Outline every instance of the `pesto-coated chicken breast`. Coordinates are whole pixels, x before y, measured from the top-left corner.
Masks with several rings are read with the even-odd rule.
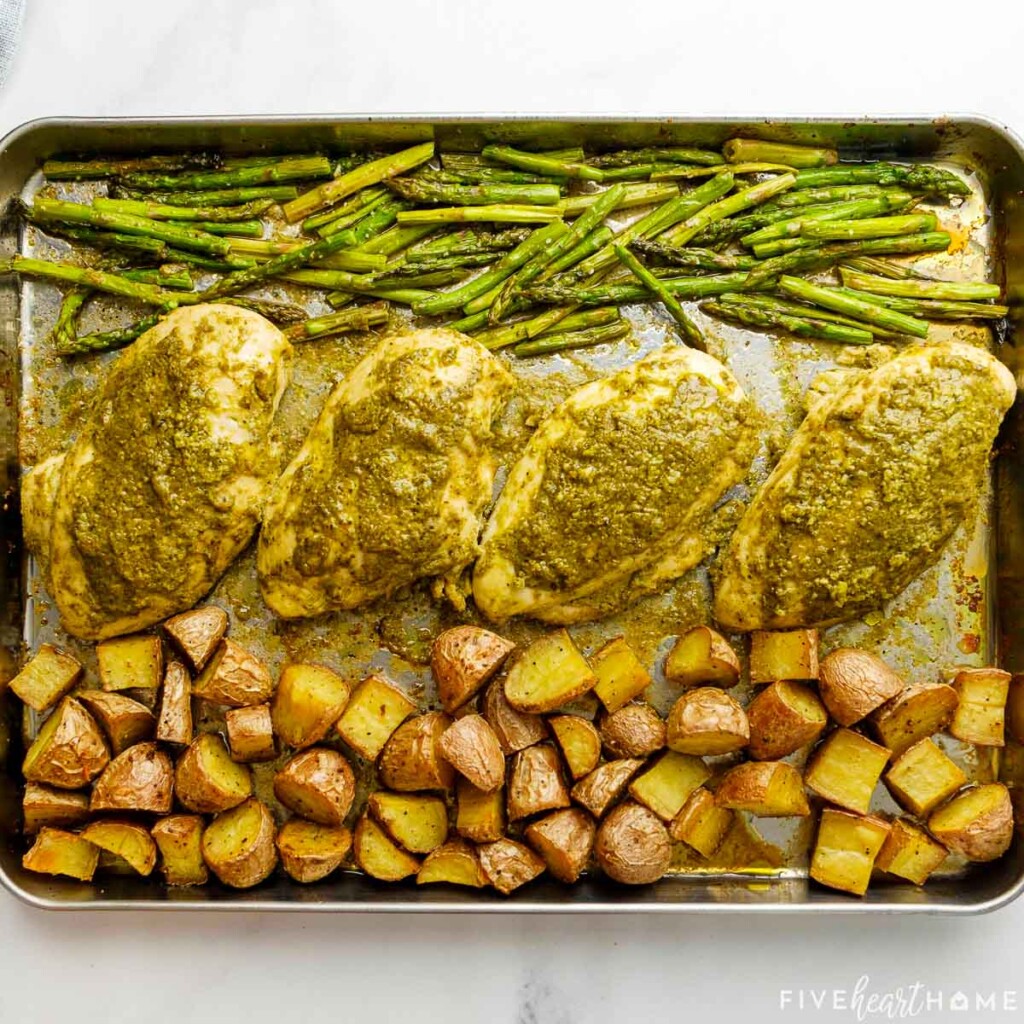
[[[85,639],[104,638],[142,628],[189,607],[206,594],[250,540],[258,524],[265,498],[280,466],[269,443],[270,428],[290,375],[291,347],[284,335],[262,316],[234,306],[210,304],[177,309],[139,338],[111,367],[77,439],[66,454],[43,461],[24,481],[26,541],[48,568],[50,589],[67,632]]]
[[[1016,397],[1015,379],[1003,364],[981,349],[958,342],[911,348],[873,370],[850,378],[816,401],[731,538],[716,587],[714,613],[720,624],[738,631],[832,624],[879,608],[935,562],[956,528],[975,512],[988,473],[992,445],[1002,419]]]
[[[518,614],[556,623],[571,623],[599,618],[661,588],[703,560],[710,546],[703,532],[714,505],[746,474],[757,448],[753,409],[733,375],[713,357],[685,347],[662,348],[618,373],[580,388],[543,420],[511,472],[486,527],[473,582],[474,601],[487,617],[497,622]]]
[[[477,342],[455,331],[419,330],[385,339],[335,387],[301,448],[274,488],[259,540],[257,566],[264,599],[275,613],[287,619],[358,607],[422,578],[435,579],[435,589],[459,604],[458,577],[477,555],[481,515],[491,497],[496,463],[489,446],[492,422],[513,382],[505,368]]]

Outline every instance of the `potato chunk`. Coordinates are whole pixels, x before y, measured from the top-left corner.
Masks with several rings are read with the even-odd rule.
[[[365,815],[357,822],[353,843],[353,856],[358,867],[372,877],[382,881],[397,881],[416,874],[420,867],[420,861],[395,844],[374,820]]]
[[[97,662],[102,688],[109,691],[116,691],[134,688],[156,690],[160,684],[163,672],[163,650],[159,636],[148,634],[133,635],[100,642],[96,648]]]
[[[694,627],[678,638],[666,658],[664,665],[665,678],[670,683],[684,687],[703,686],[709,685],[724,688],[732,687],[739,682],[740,664],[738,656],[723,636],[709,627],[704,625]]]
[[[418,885],[440,883],[468,886],[474,888],[481,888],[487,884],[487,879],[480,864],[479,858],[471,845],[463,840],[455,839],[447,842],[436,848],[426,857],[417,874],[416,879]]]
[[[505,776],[505,759],[497,737],[484,718],[475,714],[469,714],[452,723],[441,736],[439,741],[441,754],[455,770],[479,789],[488,792],[498,789],[503,785]]]
[[[25,869],[44,874],[67,876],[82,881],[91,881],[99,861],[100,849],[77,834],[45,826],[40,831],[33,845],[22,858],[22,865]]]
[[[867,889],[875,861],[889,833],[890,824],[876,817],[864,817],[827,807],[822,813],[815,847],[812,856],[810,876],[823,885],[856,895],[863,895]]]
[[[598,828],[595,845],[596,859],[603,872],[613,880],[626,884],[651,884],[665,875],[671,862],[671,845],[668,833],[660,817],[647,808],[636,803],[626,802],[613,809]]]
[[[591,722],[579,715],[556,715],[548,719],[548,724],[562,753],[572,779],[576,780],[588,774],[598,765],[601,755],[601,739],[597,730]]]
[[[611,761],[601,765],[583,779],[576,783],[571,792],[571,798],[587,809],[596,818],[601,818],[625,790],[630,780],[644,764],[643,760],[626,758]]]
[[[239,805],[252,794],[252,779],[250,769],[232,760],[220,736],[213,733],[200,733],[179,759],[175,771],[175,791],[178,799],[187,809],[200,813],[218,813]]]
[[[674,840],[684,842],[706,858],[712,857],[718,850],[735,820],[735,812],[718,805],[713,794],[704,787],[700,787],[691,794],[686,803],[669,825],[669,833]]]
[[[157,848],[149,832],[143,826],[132,823],[119,821],[95,821],[87,826],[81,833],[81,837],[99,848],[120,858],[140,875],[147,876],[151,873],[156,863]]]
[[[160,699],[159,717],[156,729],[156,738],[163,742],[185,745],[192,741],[194,729],[193,724],[191,693],[191,681],[184,665],[177,661],[171,661],[166,667]]]
[[[83,667],[74,657],[52,645],[43,643],[35,655],[10,682],[10,689],[27,705],[37,712],[42,712],[52,707],[74,687],[83,674]]]
[[[300,749],[319,743],[340,718],[350,700],[351,690],[348,682],[330,669],[320,665],[295,663],[286,665],[282,671],[274,697],[272,709],[273,730],[285,745]]]
[[[45,722],[27,752],[21,770],[27,781],[43,783],[65,789],[82,788],[103,771],[111,758],[99,726],[85,708],[75,698],[65,697]]]
[[[724,808],[746,811],[756,816],[773,817],[806,816],[810,811],[800,773],[791,765],[785,762],[758,761],[742,763],[731,768],[723,777],[715,793],[716,804]]]
[[[376,759],[391,736],[404,720],[416,710],[416,704],[405,694],[379,675],[370,675],[357,687],[336,724],[336,732],[355,752],[368,760]]]
[[[277,863],[274,820],[268,808],[256,798],[251,797],[239,805],[216,816],[202,834],[201,845],[203,857],[207,865],[222,883],[234,888],[249,888],[265,880],[273,871]]]
[[[972,861],[985,862],[997,859],[1007,851],[1012,841],[1014,828],[1013,811],[1009,793],[1005,785],[998,783],[989,783],[966,790],[932,813],[928,820],[928,829],[936,839],[950,850]]]
[[[270,704],[263,704],[229,710],[224,717],[229,747],[232,759],[243,763],[273,760],[277,754],[274,739]]]
[[[285,872],[295,881],[306,884],[321,880],[338,868],[342,864],[352,845],[352,834],[348,828],[327,826],[293,817],[283,825],[276,837],[276,846]]]
[[[161,869],[167,886],[180,887],[206,884],[208,877],[208,870],[202,854],[202,838],[204,823],[200,815],[176,814],[162,818],[154,824],[150,832],[161,854]]]
[[[619,636],[607,642],[591,657],[592,667],[597,679],[593,690],[607,711],[614,712],[641,694],[651,684],[651,677],[623,637]]]
[[[223,609],[215,605],[207,605],[172,617],[163,623],[163,629],[185,659],[193,672],[201,672],[226,634],[228,626],[228,615]]]
[[[449,789],[454,784],[455,771],[442,755],[440,743],[442,736],[452,723],[451,719],[442,712],[430,712],[403,723],[389,738],[381,754],[378,768],[381,781],[387,788],[402,791]]]
[[[750,735],[747,716],[741,705],[724,691],[715,687],[699,687],[687,691],[676,702],[670,712],[667,723],[667,744],[670,750],[701,756],[715,756],[740,750],[748,743]]]
[[[558,755],[553,747],[546,745],[537,745],[519,752],[514,756],[508,787],[508,818],[513,821],[549,810],[570,806],[570,796],[562,778]]]
[[[505,679],[505,696],[511,706],[522,712],[543,713],[553,711],[593,689],[598,680],[592,669],[564,628],[539,638],[529,645],[512,664]]]
[[[643,758],[664,748],[667,740],[666,723],[650,705],[643,703],[630,703],[612,713],[602,716],[598,727],[601,740],[606,751],[612,756],[618,758]]]
[[[959,699],[949,731],[956,738],[979,745],[1000,747],[1004,746],[1005,710],[1011,677],[1010,673],[994,668],[962,670],[956,676],[953,684]]]
[[[968,782],[965,773],[931,739],[924,739],[913,745],[895,760],[885,778],[886,785],[893,796],[904,808],[916,815],[923,817]]]
[[[145,811],[161,814],[169,812],[173,804],[174,772],[170,757],[152,741],[132,746],[111,760],[94,784],[90,800],[90,811],[107,810]]]
[[[44,827],[58,827],[78,824],[88,817],[88,794],[58,789],[35,783],[26,783],[22,804],[23,818],[23,830],[25,834],[34,834]]]
[[[540,875],[545,869],[545,862],[527,846],[507,838],[479,846],[477,851],[482,869],[489,883],[505,896]]]
[[[904,682],[882,659],[867,651],[851,648],[839,648],[829,653],[821,662],[819,670],[819,694],[830,714],[840,725],[849,726],[859,721],[902,691]]]
[[[473,625],[463,625],[445,631],[436,638],[431,651],[431,666],[442,705],[451,714],[478,692],[499,670],[515,646],[512,642],[488,630]]]
[[[750,732],[749,755],[756,760],[778,760],[815,741],[827,727],[828,717],[825,708],[811,687],[788,681],[776,681],[764,688],[746,708]]]
[[[447,839],[448,827],[447,809],[444,801],[437,797],[424,795],[379,791],[370,795],[367,805],[369,812],[390,838],[410,853],[427,854],[442,844]]]
[[[273,785],[274,793],[278,800],[295,813],[323,825],[340,826],[351,808],[355,795],[355,778],[349,763],[341,753],[330,748],[312,747],[293,756],[274,777]]]
[[[942,683],[911,685],[871,714],[871,725],[881,745],[888,747],[896,757],[916,743],[947,727],[951,721],[958,703],[957,694],[953,687]]]
[[[194,682],[192,689],[193,695],[217,704],[233,707],[240,707],[264,703],[270,700],[274,691],[273,681],[266,665],[252,653],[230,639],[224,639],[220,643],[209,662]]]
[[[817,680],[819,672],[819,661],[818,657],[819,635],[817,629],[800,629],[781,632],[757,631],[751,632],[750,664],[750,681],[755,684],[768,683],[782,680],[789,681]]]
[[[480,791],[465,778],[460,778],[457,784],[456,807],[456,831],[462,836],[477,843],[495,841],[503,836],[505,823],[505,796],[502,788],[489,792]]]
[[[669,750],[660,757],[654,765],[633,780],[629,787],[629,793],[634,799],[654,812],[665,821],[671,821],[679,812],[693,791],[707,781],[711,773],[706,764],[698,757]]]
[[[876,861],[876,865],[880,870],[922,886],[931,874],[944,862],[948,851],[920,828],[903,819],[897,819],[891,823],[891,828]]]
[[[519,711],[506,701],[504,689],[504,680],[498,678],[488,687],[483,698],[483,715],[499,739],[503,752],[508,755],[540,742],[548,735],[544,720],[536,715]]]
[[[557,811],[533,823],[526,828],[524,836],[529,844],[544,860],[550,873],[562,882],[574,883],[588,863],[596,836],[596,824],[589,814],[577,807]]]
[[[875,787],[889,758],[889,751],[852,730],[841,728],[831,733],[814,753],[805,772],[805,784],[825,799],[842,807],[860,814],[867,814]]]
[[[151,711],[144,705],[118,693],[99,690],[86,690],[77,692],[76,697],[102,726],[115,756],[136,743],[150,738],[154,731],[156,721]]]

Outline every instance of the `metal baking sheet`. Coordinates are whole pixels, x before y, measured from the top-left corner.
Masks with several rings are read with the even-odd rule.
[[[209,146],[230,153],[393,147],[434,137],[442,149],[474,148],[493,139],[544,147],[716,144],[733,134],[837,145],[847,158],[938,160],[963,175],[973,192],[960,206],[934,209],[955,240],[952,253],[927,258],[943,275],[1004,280],[1012,305],[1024,289],[1024,220],[1018,199],[1024,186],[1024,153],[1007,131],[980,119],[821,121],[701,121],[685,119],[347,118],[35,122],[19,128],[0,144],[0,184],[6,209],[15,196],[30,198],[42,185],[38,163],[55,153],[136,153]],[[955,861],[924,889],[892,884],[875,885],[862,901],[807,884],[806,863],[811,823],[749,819],[742,823],[710,863],[679,851],[670,877],[635,891],[592,878],[569,888],[544,879],[511,896],[379,884],[353,871],[308,888],[276,876],[252,891],[236,892],[216,885],[174,892],[153,881],[106,876],[89,885],[31,875],[20,868],[20,761],[34,722],[9,695],[0,709],[0,882],[34,905],[56,908],[211,908],[361,910],[858,910],[981,911],[1004,903],[1024,889],[1024,853],[1019,842],[998,864],[969,869]],[[879,615],[828,630],[824,645],[863,644],[878,651],[911,681],[933,680],[953,666],[998,663],[1015,670],[1024,662],[1024,637],[1014,634],[1024,569],[1024,500],[1018,444],[1022,415],[1016,410],[1006,425],[988,499],[975,521],[960,530],[936,565]],[[0,637],[7,664],[43,640],[56,640],[93,665],[93,648],[63,635],[34,565],[21,551],[16,489],[22,469],[65,447],[113,354],[64,363],[49,356],[45,338],[59,305],[59,291],[45,282],[0,282],[2,328],[0,434],[4,455],[4,605]],[[363,611],[296,623],[275,622],[259,598],[251,549],[234,563],[209,598],[230,611],[232,636],[264,656],[275,673],[287,660],[319,660],[353,677],[378,668],[430,706],[435,696],[424,653],[446,616],[417,589]],[[741,500],[762,481],[772,454],[802,418],[804,392],[817,373],[863,359],[863,350],[767,335],[708,320],[709,351],[729,365],[766,416],[762,450],[749,482],[728,497]],[[674,339],[672,323],[650,307],[637,305],[624,309],[634,327],[633,342],[511,364],[521,384],[497,431],[503,462],[515,457],[536,418],[574,388]],[[585,651],[622,632],[647,664],[656,664],[674,636],[708,617],[708,573],[699,569],[662,594],[609,619],[571,630]],[[279,418],[282,442],[293,453],[331,386],[377,341],[369,334],[302,345]],[[975,758],[973,750],[949,739],[948,749],[974,779],[1024,777],[1024,756],[1012,746],[1000,757]],[[2,251],[57,257],[64,246],[6,218],[0,225]],[[931,337],[951,336],[992,348],[1017,371],[1015,337],[994,339],[986,326],[934,325]],[[86,326],[127,322],[133,311],[104,301],[91,308]],[[265,293],[323,309],[317,292],[283,286]],[[258,794],[273,806],[271,765],[255,765]],[[651,699],[665,713],[673,696],[657,673]],[[523,642],[543,628],[515,621],[502,631]],[[82,196],[91,186],[59,184],[57,194]]]

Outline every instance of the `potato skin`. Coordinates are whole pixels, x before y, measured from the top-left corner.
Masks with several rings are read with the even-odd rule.
[[[756,760],[778,760],[815,741],[827,727],[828,719],[826,710],[812,689],[801,684],[785,681],[776,681],[763,689],[746,708],[750,734],[748,754]],[[802,700],[815,708],[816,714],[813,718],[801,714],[786,697],[797,691]]]
[[[238,762],[256,762],[273,760],[277,753],[274,739],[270,707],[268,704],[263,704],[228,710],[224,717],[228,740],[228,744],[232,758]]]
[[[174,772],[170,757],[152,741],[132,746],[112,760],[94,785],[90,801],[90,810],[131,810],[167,813],[172,809]]]
[[[34,834],[44,827],[60,827],[78,824],[86,819],[89,814],[87,794],[74,791],[62,790],[35,783],[26,783],[22,804],[23,814],[23,830],[25,834]]]
[[[948,849],[974,862],[988,862],[998,859],[1008,850],[1013,838],[1014,826],[1013,809],[1008,789],[1002,783],[989,783],[966,790],[932,813],[928,820],[928,827],[933,836]],[[964,802],[979,800],[979,790],[984,791],[990,798],[988,807],[964,824],[951,823],[950,818]]]
[[[539,716],[519,711],[510,705],[505,697],[503,680],[499,678],[490,684],[485,693],[483,701],[483,715],[496,734],[502,747],[503,752],[508,755],[540,742],[546,737],[547,731],[544,721]]]
[[[575,784],[571,792],[572,799],[583,806],[596,818],[601,818],[610,806],[625,790],[630,780],[645,763],[639,759],[619,759],[602,764],[587,776]]]
[[[879,741],[893,752],[895,758],[915,743],[947,727],[952,720],[959,700],[956,691],[952,686],[942,683],[913,684],[874,711],[871,716],[872,727]]]
[[[487,880],[480,865],[479,859],[475,850],[470,844],[461,839],[453,839],[447,841],[427,855],[417,874],[417,885],[442,882],[480,888],[487,884]]]
[[[903,680],[880,658],[869,652],[852,648],[837,648],[828,654],[819,664],[819,691],[821,698],[832,717],[841,725],[848,726],[858,722],[904,689]]]
[[[203,671],[194,682],[192,689],[193,695],[215,703],[233,707],[241,707],[264,703],[273,698],[274,684],[267,666],[253,654],[230,639],[224,639]]]
[[[406,721],[390,736],[381,753],[378,768],[380,780],[386,788],[406,792],[452,788],[456,772],[441,754],[440,741],[443,734],[452,724],[452,720],[443,712],[429,712]]]
[[[596,836],[596,824],[589,814],[577,807],[557,811],[531,824],[525,831],[524,836],[529,844],[542,856],[553,876],[565,883],[574,883],[587,865],[592,851]]]
[[[167,886],[185,886],[205,884],[208,879],[208,870],[202,856],[201,841],[205,821],[198,815],[186,814],[177,814],[162,818],[151,828],[151,834],[161,852],[161,869]]]
[[[293,817],[280,828],[275,841],[283,869],[296,882],[307,884],[321,880],[340,866],[352,845],[352,835],[348,828],[325,826]]]
[[[441,754],[456,770],[482,791],[491,792],[499,788],[505,781],[505,759],[496,735],[483,717],[472,714],[461,718],[449,726],[441,736],[439,742]]]
[[[667,740],[667,730],[665,722],[650,705],[643,703],[630,703],[612,713],[603,716],[599,722],[599,733],[604,747],[609,754],[616,758],[644,758],[665,747]]]
[[[274,820],[268,808],[253,796],[243,803],[218,815],[205,830],[202,837],[202,849],[204,861],[222,883],[233,888],[249,888],[265,880],[273,871],[277,863]],[[233,832],[243,826],[245,830],[227,850],[222,849],[221,844],[229,841]]]
[[[52,727],[49,719],[44,723],[36,742],[30,747],[22,766],[23,773],[27,781],[47,784],[63,789],[75,789],[83,787],[103,772],[110,761],[110,756],[103,734],[94,719],[76,699],[67,696],[51,714],[57,717]],[[44,747],[36,748],[48,726],[53,730]]]
[[[482,869],[491,885],[505,896],[540,875],[545,869],[545,862],[527,846],[510,839],[505,838],[479,846],[477,851]]]
[[[515,755],[510,776],[508,790],[508,817],[511,822],[544,811],[570,806],[570,797],[561,775],[558,753],[553,747],[546,745],[529,747]]]
[[[135,743],[151,738],[155,725],[155,718],[146,706],[119,693],[100,690],[79,691],[76,697],[102,726],[107,736],[112,751],[116,756]]]
[[[671,859],[671,842],[665,825],[656,814],[635,802],[627,801],[612,810],[598,828],[595,845],[597,863],[608,877],[620,883],[634,885],[650,884],[660,879],[668,870]]]
[[[191,700],[191,681],[184,665],[177,661],[170,661],[166,667],[160,701],[159,717],[156,730],[156,737],[159,741],[181,744],[189,744],[193,737],[193,722]]]
[[[673,684],[686,687],[713,685],[722,688],[732,687],[739,681],[740,669],[739,658],[727,640],[718,632],[705,625],[698,625],[679,637],[665,659],[664,674],[667,681]]]
[[[732,768],[723,776],[715,793],[717,805],[738,810],[746,810],[753,814],[766,817],[807,816],[810,811],[799,772],[788,763],[776,761],[743,762]],[[778,798],[771,791],[778,788],[780,781],[790,791],[786,795],[788,802],[780,803]]]
[[[431,651],[431,666],[442,705],[447,712],[452,713],[468,700],[494,676],[514,648],[515,644],[488,630],[473,625],[461,625],[445,631],[436,638]]]
[[[702,756],[730,753],[741,749],[749,742],[750,734],[746,713],[736,700],[720,689],[713,687],[700,687],[686,691],[674,704],[667,721],[667,744],[670,750]]]
[[[223,609],[215,605],[207,605],[169,618],[163,624],[164,631],[187,661],[193,672],[201,672],[227,632],[228,616]]]
[[[355,779],[351,767],[343,755],[333,749],[313,747],[301,752],[290,759],[274,778],[273,786],[275,795],[280,802],[297,814],[322,825],[333,826],[341,825],[351,808],[355,794]]]
[[[175,769],[175,791],[179,802],[189,810],[199,813],[220,813],[238,805],[250,796],[252,791],[252,781],[249,769],[232,761],[220,736],[212,733],[201,733],[193,741],[179,759]],[[218,755],[233,784],[225,785],[223,775],[216,773],[208,762]],[[247,785],[242,784],[243,779],[249,780]]]

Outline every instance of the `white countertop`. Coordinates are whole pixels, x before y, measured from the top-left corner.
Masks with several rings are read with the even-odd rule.
[[[980,112],[1024,131],[1024,94],[1019,87],[1024,8],[1004,3],[857,4],[704,2],[558,4],[533,0],[399,0],[378,4],[269,0],[146,3],[139,0],[29,0],[19,53],[0,100],[0,133],[39,116],[430,111],[631,112],[822,114]],[[870,992],[918,991],[916,1019],[982,1022],[1019,1019],[1024,1010],[1020,949],[1024,934],[1024,902],[987,917],[966,919],[825,917],[444,917],[187,914],[53,914],[32,910],[0,891],[0,1023],[35,1024],[74,1017],[86,1024],[144,1024],[325,1019],[367,1022],[446,1019],[451,1024],[683,1021],[695,1011],[715,1010],[717,1020],[857,1020],[857,1012],[843,1009],[862,975]],[[984,1005],[971,1013],[948,1013],[948,1000],[957,989]],[[925,1009],[924,989],[944,993],[947,1007]]]

